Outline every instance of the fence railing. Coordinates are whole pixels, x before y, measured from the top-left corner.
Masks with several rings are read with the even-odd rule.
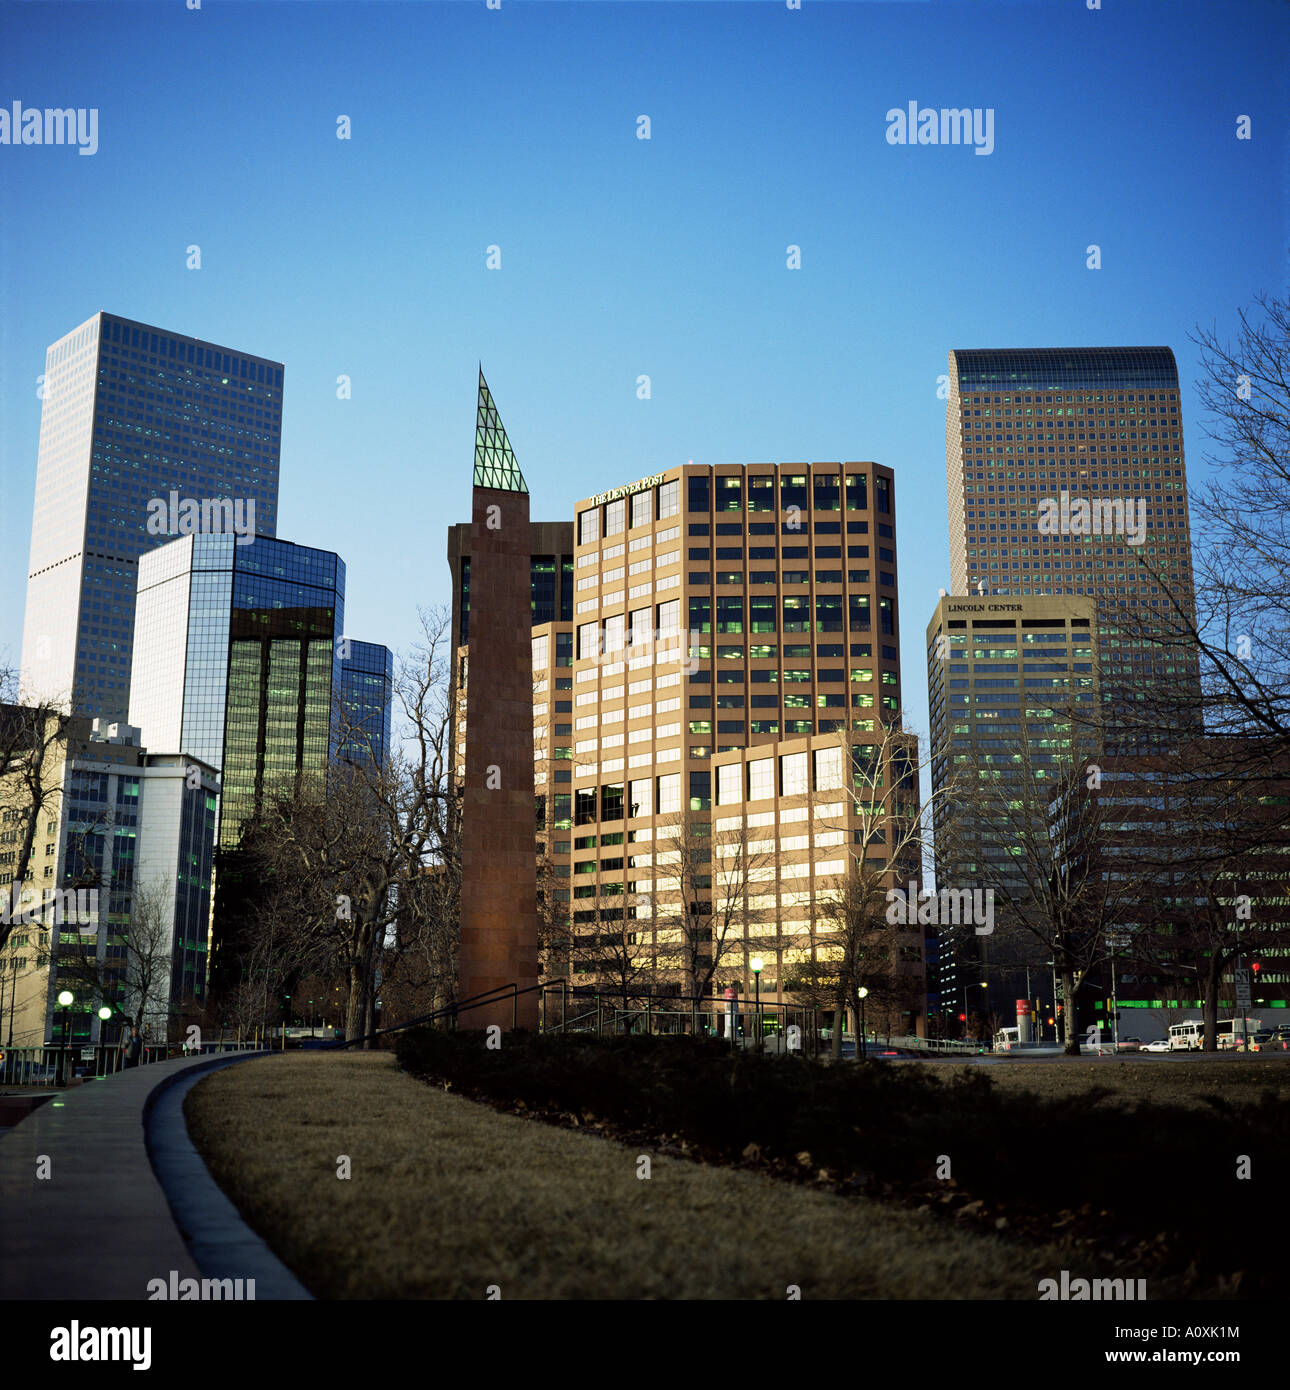
[[[113,1075],[126,1068],[125,1055],[119,1044],[52,1044],[44,1046],[0,1047],[0,1085],[13,1086],[61,1085],[71,1080],[95,1079]],[[137,1065],[145,1065],[178,1057],[238,1051],[264,1050],[263,1044],[229,1040],[204,1043],[198,1048],[187,1049],[181,1044],[144,1043]]]

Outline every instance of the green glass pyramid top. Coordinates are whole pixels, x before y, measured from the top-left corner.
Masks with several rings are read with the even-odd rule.
[[[473,481],[475,486],[526,493],[528,490],[480,367],[479,375],[474,473]]]

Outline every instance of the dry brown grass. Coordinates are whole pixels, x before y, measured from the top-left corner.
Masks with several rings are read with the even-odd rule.
[[[786,1299],[795,1284],[804,1298],[941,1299],[1035,1299],[1037,1281],[1082,1263],[1056,1247],[1024,1248],[935,1222],[931,1217],[653,1153],[649,1180],[637,1178],[640,1150],[501,1113],[415,1081],[397,1070],[389,1054],[303,1054],[263,1058],[220,1070],[195,1086],[184,1106],[191,1133],[216,1178],[255,1228],[314,1293],[323,1298],[485,1298],[492,1285],[507,1299]],[[336,1177],[340,1154],[351,1157],[352,1177]]]
[[[1084,1092],[1097,1085],[1113,1092],[1106,1103],[1134,1104],[1141,1101],[1208,1110],[1207,1096],[1217,1096],[1234,1105],[1257,1102],[1264,1092],[1272,1092],[1280,1101],[1290,1099],[1290,1059],[1166,1057],[1132,1059],[1107,1056],[1065,1060],[1007,1060],[985,1066],[990,1080],[1006,1090],[1029,1090],[1047,1098],[1061,1098]],[[943,1062],[900,1063],[928,1067],[942,1075],[964,1070]]]

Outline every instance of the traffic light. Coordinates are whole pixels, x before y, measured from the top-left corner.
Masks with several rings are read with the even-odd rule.
[[[1251,961],[1251,970],[1256,973],[1261,969],[1261,963],[1257,961]]]
[[[967,1015],[964,1013],[959,1013],[957,1017],[959,1022],[966,1022]]]
[[[1050,1026],[1054,1025],[1054,1018],[1049,1016],[1046,1020],[1047,1025]]]

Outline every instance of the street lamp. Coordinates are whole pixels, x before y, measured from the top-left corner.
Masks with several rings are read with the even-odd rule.
[[[963,1002],[964,1024],[964,1039],[967,1040],[968,1031],[969,1011],[967,1001],[967,992],[969,988],[975,987],[979,987],[983,989],[988,989],[988,982],[980,981],[970,985],[966,985],[962,986]]]
[[[112,1016],[112,1010],[109,1006],[102,1005],[97,1012],[100,1020],[99,1065],[96,1069],[97,1074],[104,1075],[108,1072],[106,1046],[104,1038],[105,1026]]]
[[[755,992],[755,1025],[757,1032],[757,1051],[761,1052],[762,1044],[762,1031],[760,1015],[760,975],[765,963],[760,956],[754,956],[749,963],[754,976]]]
[[[74,995],[71,991],[63,990],[58,994],[57,1001],[63,1012],[63,1042],[60,1057],[59,1074],[56,1085],[64,1087],[68,1084],[66,1075],[69,1019],[69,1010],[74,1001]]]
[[[858,1040],[859,1051],[857,1055],[863,1059],[867,1059],[867,1034],[865,1024],[864,1000],[868,997],[869,990],[863,985],[858,987],[857,992],[860,1014],[860,1036]]]

